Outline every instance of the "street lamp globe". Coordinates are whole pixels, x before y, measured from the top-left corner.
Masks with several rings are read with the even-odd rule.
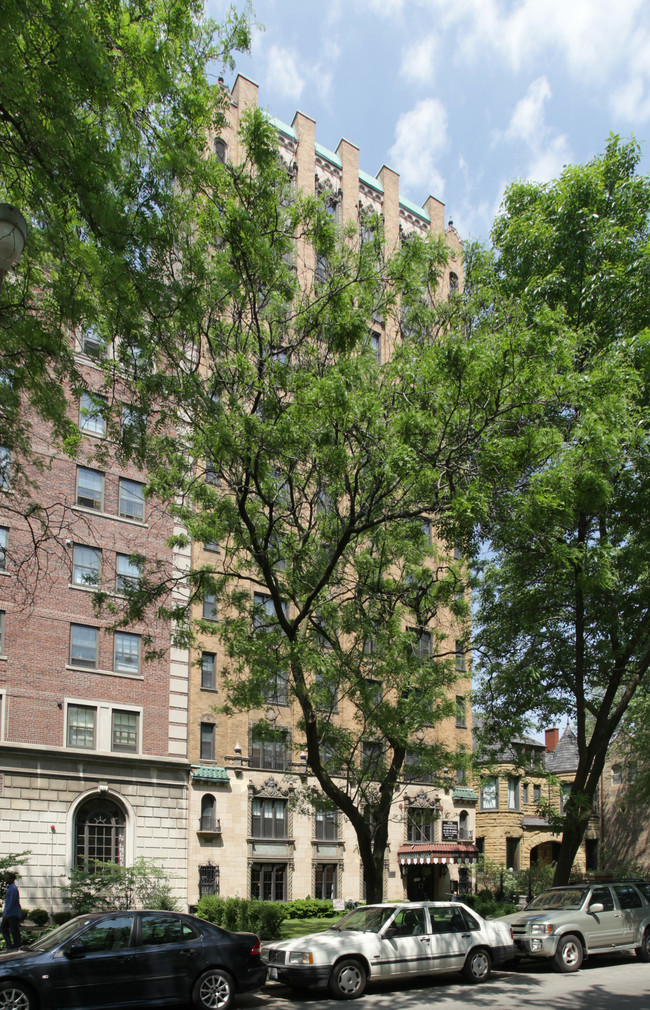
[[[22,254],[26,242],[27,228],[23,215],[12,205],[5,203],[0,203],[0,277],[18,262]]]

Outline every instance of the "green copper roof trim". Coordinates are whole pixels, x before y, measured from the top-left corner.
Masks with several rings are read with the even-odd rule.
[[[466,787],[458,787],[453,789],[452,798],[455,800],[474,801],[478,802],[478,795],[472,788]]]
[[[296,131],[290,126],[284,123],[272,115],[267,115],[270,122],[276,129],[292,139],[297,141],[298,137]]]
[[[420,207],[405,197],[400,196],[399,201],[401,207],[406,210],[418,216],[427,223],[430,223],[430,216],[424,208]]]
[[[229,777],[226,768],[215,766],[192,766],[191,774],[191,778],[195,779],[215,781],[229,781]]]
[[[339,156],[326,148],[317,142],[315,144],[315,152],[320,156],[334,165],[339,168],[342,168],[342,162]]]
[[[381,181],[360,169],[359,172],[359,181],[373,188],[378,192],[383,194],[384,190]]]

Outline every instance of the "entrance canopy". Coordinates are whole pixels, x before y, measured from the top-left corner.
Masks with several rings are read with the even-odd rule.
[[[479,854],[477,847],[470,843],[455,842],[451,843],[437,843],[405,844],[398,849],[398,855],[401,865],[430,864],[444,864],[448,863],[465,864],[477,863]]]

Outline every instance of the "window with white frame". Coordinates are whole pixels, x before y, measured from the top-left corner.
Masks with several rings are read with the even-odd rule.
[[[7,567],[7,551],[8,531],[7,527],[0,526],[0,571],[6,571]]]
[[[124,593],[125,591],[134,590],[138,588],[142,574],[141,564],[129,555],[118,553],[116,556],[116,581],[115,588],[117,593]]]
[[[204,620],[217,621],[218,617],[218,610],[216,594],[212,593],[206,593],[203,598],[202,611],[202,616]]]
[[[455,640],[455,667],[458,672],[465,672],[466,668],[464,644],[461,640]]]
[[[9,449],[5,447],[0,447],[0,489],[7,489],[10,487],[11,477],[11,455]]]
[[[498,809],[498,778],[495,776],[488,776],[483,781],[481,787],[481,809],[486,810]]]
[[[203,722],[200,725],[200,759],[213,761],[215,758],[215,723]]]
[[[70,665],[90,669],[98,669],[98,661],[99,629],[95,627],[77,624],[71,624],[70,641]]]
[[[519,790],[519,778],[515,777],[508,777],[508,810],[518,810],[520,805],[519,800],[520,795]]]
[[[98,586],[101,578],[101,567],[102,551],[98,548],[79,544],[75,544],[73,550],[73,560],[72,581],[74,585],[93,586]]]
[[[104,502],[104,474],[98,471],[82,466],[77,466],[77,475],[76,504],[80,506],[98,511],[102,511]]]
[[[90,872],[96,872],[98,862],[109,862],[125,865],[125,835],[126,819],[124,811],[114,802],[103,797],[90,799],[79,807],[75,816],[75,865],[82,866]]]
[[[91,358],[98,358],[102,355],[104,348],[104,342],[97,330],[93,326],[82,334],[80,338],[80,349]]]
[[[213,691],[216,690],[216,653],[203,651],[201,655],[201,689]]]
[[[114,637],[114,664],[113,669],[118,672],[131,673],[140,673],[140,635],[121,631],[116,631]]]
[[[80,403],[79,426],[83,432],[100,436],[105,438],[106,432],[106,402],[105,398],[88,392],[84,392],[81,397]]]
[[[216,800],[213,794],[205,794],[201,800],[201,807],[200,830],[213,832],[217,830],[216,805]]]
[[[97,711],[96,707],[74,704],[70,704],[67,708],[67,729],[66,736],[67,746],[88,749],[96,749],[96,731]]]
[[[124,478],[120,478],[119,483],[119,506],[118,510],[121,517],[143,522],[145,517],[145,510],[144,487],[142,483]]]
[[[113,709],[111,723],[111,750],[115,752],[132,753],[137,753],[139,748],[139,713],[127,710]]]

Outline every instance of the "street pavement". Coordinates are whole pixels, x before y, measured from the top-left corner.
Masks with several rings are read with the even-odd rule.
[[[589,959],[577,973],[565,974],[554,972],[549,965],[528,962],[510,971],[495,971],[486,983],[474,986],[462,983],[457,974],[435,976],[428,980],[385,982],[369,985],[365,995],[354,1004],[356,1010],[485,1010],[533,1010],[650,1010],[650,964],[641,964],[633,955],[616,955]],[[328,998],[324,991],[303,991],[295,993],[285,986],[268,982],[260,993],[240,996],[236,1003],[240,1010],[331,1010],[342,1009],[346,1004]]]

